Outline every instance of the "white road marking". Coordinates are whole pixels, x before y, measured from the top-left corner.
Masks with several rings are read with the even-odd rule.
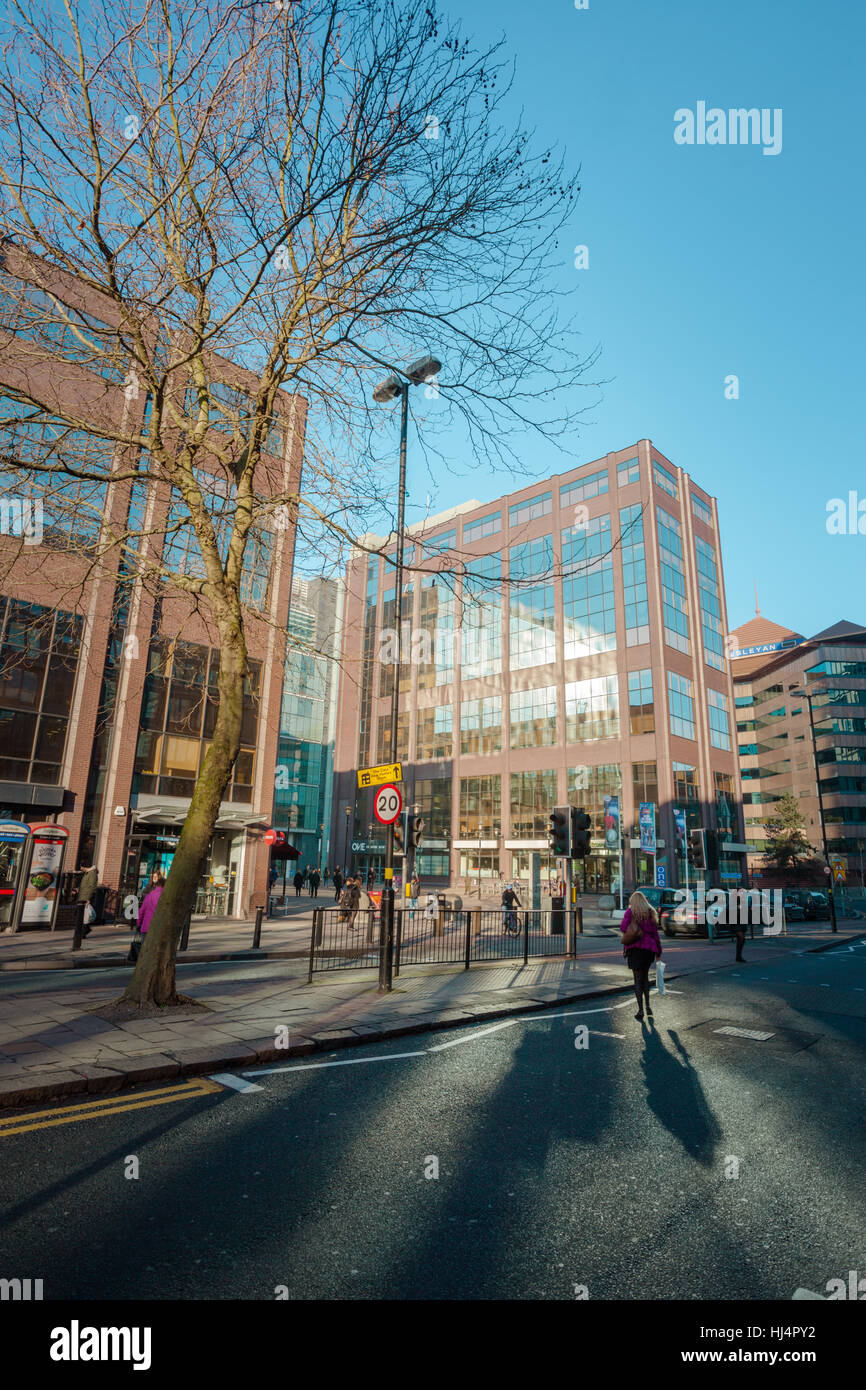
[[[259,1091],[264,1088],[251,1082],[245,1080],[235,1074],[227,1073],[218,1073],[211,1075],[209,1079],[240,1092],[246,1092]]]
[[[427,1055],[424,1050],[404,1053],[379,1055],[374,1057],[358,1058],[347,1058],[341,1060],[321,1063],[290,1065],[262,1068],[258,1069],[254,1072],[245,1073],[247,1075],[258,1075],[300,1070],[317,1069],[367,1063],[381,1062],[403,1058]]]
[[[626,1035],[612,1032],[604,1032],[600,1030],[589,1029],[588,1032],[592,1035],[613,1038],[624,1039]]]
[[[426,1050],[430,1052],[436,1052],[447,1049],[465,1042],[471,1041],[508,1027],[514,1026],[518,1023],[525,1021],[522,1017],[508,1020],[474,1032],[464,1037],[454,1039]]]

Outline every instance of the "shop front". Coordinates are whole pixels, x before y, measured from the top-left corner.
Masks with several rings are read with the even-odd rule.
[[[249,828],[265,826],[262,818],[227,806],[222,809],[208,847],[193,909],[194,914],[217,918],[243,916],[244,869]],[[173,807],[162,804],[133,808],[131,829],[126,842],[121,897],[134,895],[139,902],[159,875],[166,876],[171,868],[188,806]]]

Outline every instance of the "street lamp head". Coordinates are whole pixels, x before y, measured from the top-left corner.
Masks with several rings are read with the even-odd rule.
[[[413,385],[418,385],[437,375],[441,369],[442,363],[431,355],[427,354],[410,365],[406,370],[406,374]]]
[[[400,379],[393,373],[387,378],[378,384],[373,391],[373,398],[376,403],[384,404],[399,397],[403,388]]]

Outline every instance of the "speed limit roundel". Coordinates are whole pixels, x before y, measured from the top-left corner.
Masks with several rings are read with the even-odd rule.
[[[402,799],[398,786],[387,784],[380,787],[377,792],[374,803],[374,811],[377,818],[382,824],[390,824],[398,820],[402,807]]]

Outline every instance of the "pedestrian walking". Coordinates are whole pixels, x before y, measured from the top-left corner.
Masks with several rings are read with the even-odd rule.
[[[340,915],[341,921],[345,922],[348,931],[355,931],[354,922],[360,907],[361,887],[360,879],[348,877],[340,902]]]
[[[311,873],[310,878],[310,890],[312,898],[316,898],[318,893],[318,889],[320,885],[320,875],[318,869],[314,869]]]
[[[421,883],[417,873],[413,873],[410,883],[410,894],[411,898],[415,903],[419,899]]]
[[[342,871],[337,867],[334,871],[333,877],[334,895],[334,902],[339,903],[342,893],[344,881]]]
[[[658,917],[653,907],[643,893],[637,891],[630,896],[628,907],[620,923],[623,945],[623,953],[633,974],[634,988],[638,1009],[635,1018],[643,1022],[645,1001],[647,1018],[653,1018],[650,1002],[649,970],[654,960],[659,961],[662,955]]]
[[[151,922],[163,890],[165,880],[163,876],[157,873],[155,877],[155,881],[141,903],[138,914],[137,925],[138,938],[132,941],[127,959],[133,963],[137,962],[143,941],[143,936],[147,934]]]
[[[301,897],[301,891],[304,885],[304,874],[299,868],[293,877],[293,881],[297,897]]]
[[[323,882],[326,889],[327,889],[329,881],[330,875],[330,870],[327,865],[324,870],[323,877]]]
[[[82,917],[82,937],[89,935],[95,916],[92,900],[98,884],[98,871],[93,864],[84,867],[84,873],[78,888],[77,897],[77,902],[84,905]]]
[[[375,872],[371,866],[367,871],[366,884],[367,890],[368,892],[375,887]]]
[[[745,924],[741,922],[735,925],[735,941],[736,945],[735,962],[746,963],[742,952],[746,934]]]

